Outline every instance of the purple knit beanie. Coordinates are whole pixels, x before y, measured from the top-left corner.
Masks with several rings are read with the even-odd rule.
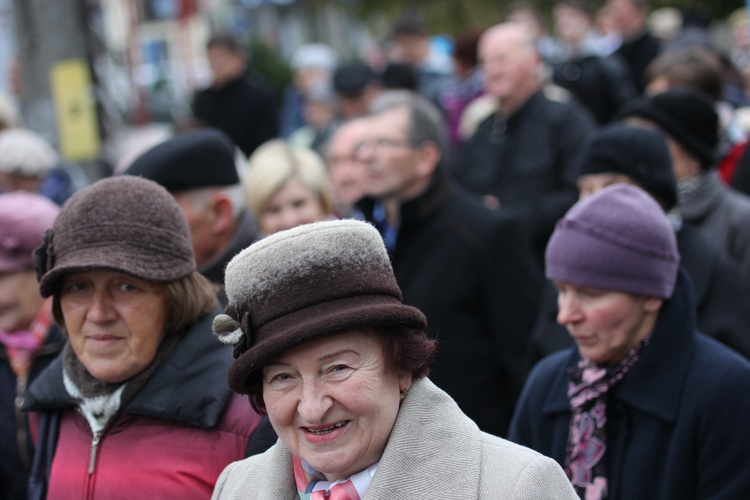
[[[579,202],[559,221],[546,249],[546,276],[550,280],[603,289],[670,299],[674,289],[680,260],[674,231],[663,211],[653,199],[641,189],[630,185],[615,184]]]
[[[226,269],[226,291],[229,302],[224,313],[214,318],[213,329],[222,342],[233,345],[235,360],[228,372],[228,382],[231,389],[242,394],[250,394],[249,377],[268,362],[299,345],[328,336],[353,330],[368,328],[404,327],[425,332],[427,327],[426,319],[420,311],[404,304],[382,238],[375,228],[364,222],[352,220],[338,220],[308,224],[274,234],[248,247],[231,260]]]
[[[188,276],[196,269],[188,224],[176,201],[165,189],[152,181],[130,175],[123,175],[100,180],[74,194],[63,206],[51,230],[45,231],[43,244],[35,250],[34,256],[42,297],[54,295],[59,279],[67,273],[98,268],[104,268],[123,272],[142,279],[158,282],[171,282]]]

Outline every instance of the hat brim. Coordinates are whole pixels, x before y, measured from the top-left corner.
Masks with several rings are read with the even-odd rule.
[[[143,248],[131,248],[126,245],[114,245],[104,247],[83,248],[67,254],[55,262],[54,268],[43,275],[39,282],[40,294],[46,298],[54,294],[60,278],[69,273],[85,271],[95,269],[108,269],[124,273],[142,279],[154,282],[169,282],[178,280],[192,273],[195,269],[194,264],[188,260],[164,259],[164,253],[153,252]],[[176,265],[169,266],[169,262],[175,262]]]
[[[397,298],[380,295],[367,295],[346,298],[321,303],[291,313],[269,322],[254,334],[255,344],[238,358],[230,367],[227,377],[229,387],[234,391],[241,394],[249,394],[249,377],[256,371],[272,360],[299,346],[328,336],[366,328],[404,327],[425,331],[427,327],[426,317],[416,308],[402,304]]]

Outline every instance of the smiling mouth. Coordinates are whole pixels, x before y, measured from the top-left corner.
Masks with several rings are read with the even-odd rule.
[[[343,421],[335,424],[327,428],[323,429],[313,429],[305,427],[304,430],[312,434],[319,435],[323,435],[331,432],[348,424],[348,421]]]

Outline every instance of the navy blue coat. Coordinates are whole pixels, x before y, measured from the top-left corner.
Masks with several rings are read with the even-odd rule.
[[[750,433],[746,427],[750,416],[750,363],[732,350],[695,331],[692,285],[682,271],[673,298],[664,303],[650,343],[630,372],[609,397],[607,431],[608,437],[607,458],[609,499],[750,499]],[[545,358],[532,371],[518,404],[511,426],[509,438],[553,458],[564,467],[571,412],[567,395],[568,369],[575,366],[581,357],[574,347]]]

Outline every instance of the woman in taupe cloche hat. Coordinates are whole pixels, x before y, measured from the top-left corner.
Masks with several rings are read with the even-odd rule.
[[[131,176],[121,176],[99,181],[70,197],[34,255],[41,294],[52,299],[52,314],[69,339],[61,354],[30,388],[24,408],[39,425],[30,490],[31,498],[168,498],[208,498],[219,473],[226,464],[244,457],[250,438],[261,417],[225,386],[224,374],[232,355],[210,333],[212,317],[218,313],[213,287],[196,270],[188,225],[172,196],[154,182]]]
[[[425,378],[436,351],[434,341],[426,336],[426,319],[417,309],[404,305],[382,239],[372,225],[352,220],[311,223],[274,234],[242,251],[228,264],[225,282],[229,305],[214,321],[214,332],[225,342],[233,345],[236,359],[227,373],[231,389],[249,396],[255,408],[266,412],[280,440],[265,453],[227,466],[214,490],[214,499],[340,499],[349,500],[395,498],[423,499],[442,498],[577,498],[561,468],[552,461],[525,448],[480,431],[448,395]]]

